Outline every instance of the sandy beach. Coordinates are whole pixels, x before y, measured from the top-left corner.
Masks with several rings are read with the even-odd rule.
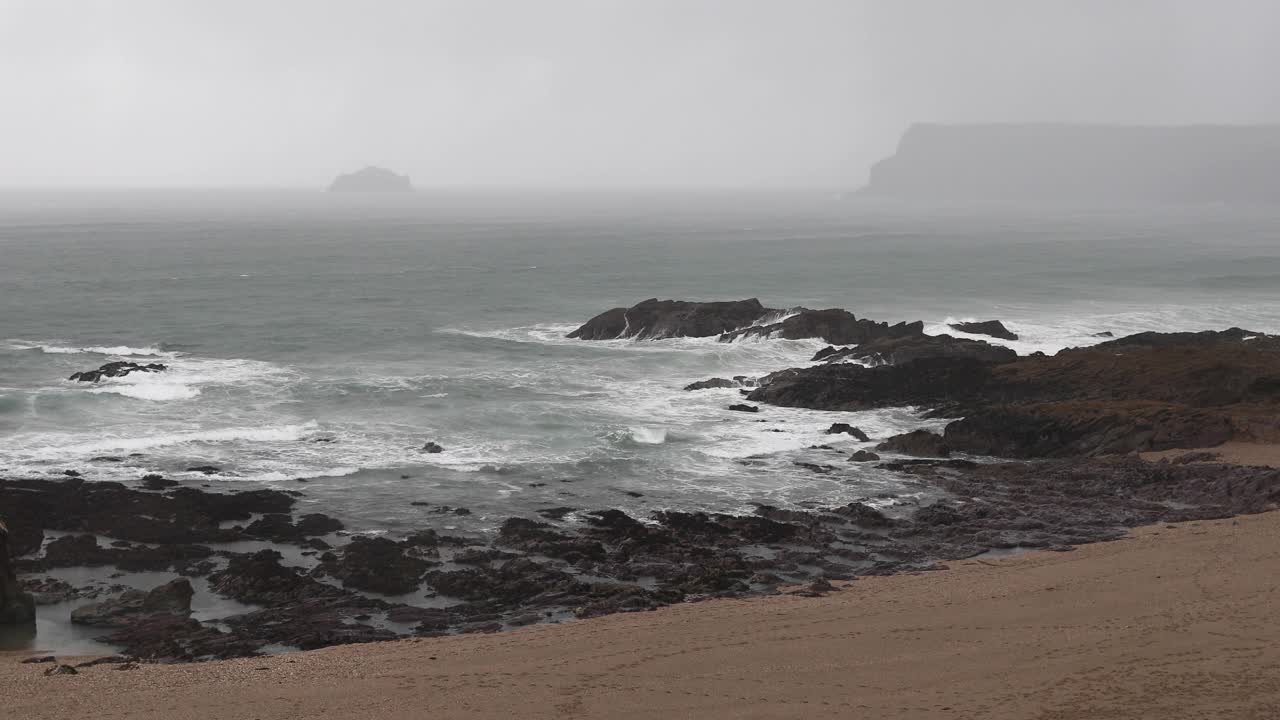
[[[1042,552],[958,562],[945,571],[858,580],[839,592],[818,598],[782,597],[686,604],[649,612],[502,633],[339,647],[267,658],[180,665],[147,665],[125,672],[108,665],[82,669],[77,676],[43,676],[49,665],[19,664],[20,656],[0,660],[0,684],[9,717],[33,719],[74,717],[183,719],[608,717],[789,718],[822,716],[896,718],[1271,718],[1280,713],[1280,627],[1273,622],[1280,555],[1280,513],[1142,528],[1120,541],[1088,545],[1066,553]]]

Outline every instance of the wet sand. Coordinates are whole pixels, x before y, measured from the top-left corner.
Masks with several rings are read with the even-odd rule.
[[[1138,529],[1130,538],[1062,553],[1041,552],[957,562],[947,571],[858,580],[842,591],[820,598],[780,597],[698,603],[560,625],[537,626],[506,633],[347,646],[266,658],[117,670],[112,666],[88,667],[75,676],[43,677],[47,665],[22,665],[12,656],[0,659],[0,689],[6,717],[34,720],[69,717],[278,719],[287,718],[794,718],[827,717],[912,718],[1272,718],[1280,716],[1280,624],[1273,622],[1280,585],[1280,512],[1225,520]]]
[[[1145,460],[1157,461],[1163,458],[1173,459],[1185,454],[1195,452],[1204,452],[1217,454],[1217,458],[1212,462],[1222,462],[1250,466],[1263,466],[1280,468],[1280,443],[1253,443],[1233,441],[1212,448],[1189,449],[1175,449],[1142,453],[1141,455]]]

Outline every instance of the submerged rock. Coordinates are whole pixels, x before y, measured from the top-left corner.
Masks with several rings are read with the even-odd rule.
[[[437,443],[428,441],[421,449],[421,451],[430,454],[435,454],[442,453],[445,449]]]
[[[728,406],[728,410],[733,411],[753,413],[759,413],[759,407],[746,404],[732,404]]]

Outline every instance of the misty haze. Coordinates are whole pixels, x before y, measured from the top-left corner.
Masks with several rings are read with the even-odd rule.
[[[1261,2],[428,1],[0,0],[0,687],[0,710],[13,718],[648,718],[652,717],[1177,718],[1280,716],[1280,634],[1272,623],[1280,488],[1280,5]]]

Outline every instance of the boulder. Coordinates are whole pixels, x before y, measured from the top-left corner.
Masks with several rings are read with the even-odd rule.
[[[158,474],[148,474],[143,476],[140,480],[142,487],[148,490],[158,491],[172,487],[179,486],[178,482],[164,477]]]
[[[147,617],[157,615],[170,615],[187,616],[191,610],[191,601],[194,591],[189,581],[184,578],[179,578],[147,591],[130,590],[110,599],[76,608],[72,611],[70,620],[74,624],[101,627],[125,627]]]
[[[445,449],[437,443],[428,441],[421,449],[421,452],[432,454],[442,453]]]
[[[880,456],[876,453],[865,450],[858,450],[849,457],[849,461],[854,462],[868,462],[880,460]]]
[[[920,429],[913,431],[893,436],[876,446],[876,450],[882,451],[893,452],[916,457],[949,457],[951,450],[941,435],[927,430]]]
[[[972,334],[979,334],[1007,340],[1015,341],[1019,339],[1018,335],[1010,331],[998,320],[990,320],[986,321],[964,322],[948,324],[952,329]]]
[[[827,429],[826,434],[847,434],[852,436],[859,441],[866,442],[871,439],[860,429],[845,423],[834,423]]]
[[[753,413],[759,413],[759,407],[745,404],[732,404],[728,406],[728,410],[733,411]]]

